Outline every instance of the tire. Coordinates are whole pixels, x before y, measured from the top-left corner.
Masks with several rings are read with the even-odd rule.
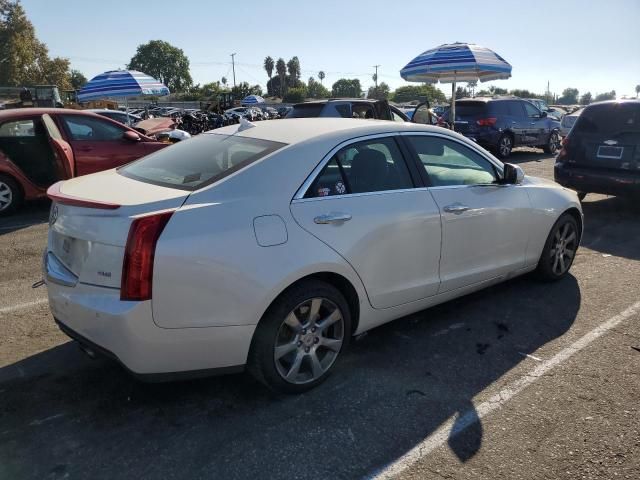
[[[580,201],[583,201],[585,198],[588,192],[577,191],[577,195]]]
[[[545,243],[536,271],[538,278],[544,281],[556,281],[564,277],[568,272],[573,262],[579,244],[580,234],[578,225],[575,219],[572,215],[565,212],[556,222],[552,228]]]
[[[508,134],[502,134],[498,141],[496,148],[496,153],[499,158],[504,159],[510,156],[513,146],[513,138]]]
[[[560,138],[558,132],[554,131],[550,134],[548,143],[542,147],[544,152],[548,154],[554,155],[558,152],[560,143]]]
[[[295,285],[283,293],[274,303],[265,314],[258,325],[253,338],[248,360],[247,369],[256,379],[272,390],[279,393],[294,394],[301,393],[317,386],[327,378],[337,359],[348,343],[351,333],[351,319],[347,302],[342,294],[335,287],[322,281],[308,280]]]
[[[11,214],[23,203],[23,193],[17,182],[11,177],[4,175],[0,175],[0,216],[6,216]]]

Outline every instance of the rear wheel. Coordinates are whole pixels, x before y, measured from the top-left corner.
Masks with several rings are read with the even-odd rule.
[[[15,211],[22,202],[23,198],[22,192],[16,181],[6,175],[0,175],[0,216],[8,215]]]
[[[547,144],[542,147],[545,153],[554,155],[559,149],[560,145],[560,138],[557,132],[552,132],[550,136]]]
[[[309,390],[325,380],[338,357],[348,342],[351,330],[351,321],[348,305],[343,295],[332,285],[320,281],[310,280],[299,284],[286,291],[270,308],[261,321],[256,330],[249,355],[248,370],[258,380],[274,391],[285,393],[299,393]]]
[[[558,280],[567,274],[574,260],[578,246],[579,240],[579,232],[578,225],[575,219],[572,215],[565,213],[560,217],[551,230],[548,237],[541,255],[536,272],[541,279],[547,281],[553,281]]]
[[[511,136],[507,134],[503,134],[499,139],[497,147],[497,156],[503,159],[508,157],[511,153],[513,146],[513,140]]]

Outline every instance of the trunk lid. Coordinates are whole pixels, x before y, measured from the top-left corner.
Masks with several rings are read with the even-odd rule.
[[[594,105],[585,109],[578,118],[568,138],[567,152],[569,161],[584,166],[607,169],[626,170],[637,171],[640,166],[640,103],[614,102]]]
[[[53,200],[49,222],[48,249],[80,282],[111,288],[120,288],[123,258],[130,225],[135,217],[156,212],[179,208],[191,192],[141,182],[120,175],[115,169],[77,178],[54,185],[49,192]]]

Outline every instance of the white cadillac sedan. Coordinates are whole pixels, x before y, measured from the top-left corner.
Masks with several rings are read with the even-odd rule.
[[[441,128],[405,123],[318,117],[225,127],[169,147],[121,168],[69,180],[50,187],[49,194],[53,201],[44,267],[51,311],[60,328],[91,354],[102,353],[116,359],[134,374],[154,381],[186,375],[241,371],[245,367],[271,389],[286,392],[303,392],[324,380],[353,336],[392,320],[534,270],[544,279],[556,280],[567,274],[578,248],[584,223],[577,194],[551,182],[525,176],[519,167],[502,163],[463,136]]]

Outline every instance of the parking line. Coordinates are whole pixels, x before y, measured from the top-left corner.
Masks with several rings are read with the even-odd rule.
[[[439,447],[445,444],[449,438],[458,434],[493,411],[498,409],[511,399],[552,369],[561,364],[589,345],[598,338],[625,320],[640,312],[640,301],[635,303],[619,314],[611,318],[589,332],[575,342],[558,353],[550,359],[541,363],[535,368],[513,382],[496,394],[476,407],[475,410],[467,410],[456,420],[452,418],[445,423],[433,434],[429,436],[401,457],[370,477],[374,480],[390,479],[395,478]]]
[[[15,305],[7,307],[0,308],[0,314],[11,313],[15,311],[25,309],[34,306],[40,305],[48,302],[48,298],[43,298],[45,299],[41,299],[33,301]]]

